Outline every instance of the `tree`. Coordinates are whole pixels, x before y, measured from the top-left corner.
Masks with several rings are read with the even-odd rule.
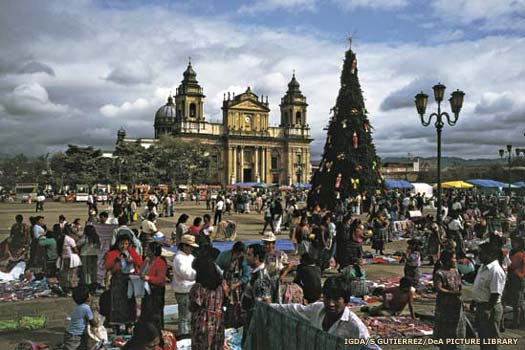
[[[173,184],[180,183],[206,183],[210,182],[208,169],[211,163],[211,158],[209,154],[209,146],[200,142],[192,142],[186,141],[170,136],[162,136],[154,148],[155,158],[155,168],[161,172],[160,178],[165,182]]]
[[[368,119],[359,81],[356,56],[350,47],[346,53],[341,76],[341,85],[335,106],[327,130],[327,136],[321,161],[319,168],[312,177],[312,189],[309,194],[308,205],[310,209],[317,205],[325,209],[333,210],[338,202],[352,196],[366,192],[370,194],[382,187],[383,181],[379,172],[381,160],[377,157],[375,147],[372,140],[372,128]]]
[[[68,149],[63,153],[59,153],[54,155],[51,160],[51,169],[56,176],[61,178],[62,185],[66,184],[69,185],[86,184],[90,186],[94,185],[99,176],[100,168],[98,163],[102,157],[102,151],[91,147],[82,147],[74,145],[68,145]]]

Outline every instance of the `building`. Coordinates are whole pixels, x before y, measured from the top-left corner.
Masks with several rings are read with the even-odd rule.
[[[224,95],[222,110],[222,122],[217,123],[205,121],[204,112],[205,92],[196,79],[197,75],[190,62],[174,97],[169,96],[165,105],[159,108],[155,115],[154,124],[154,139],[128,139],[124,129],[118,131],[117,142],[138,142],[144,147],[148,147],[155,143],[162,135],[172,135],[191,142],[196,141],[210,146],[214,169],[210,176],[211,181],[225,185],[240,182],[259,182],[283,184],[302,183],[309,182],[311,173],[310,160],[310,130],[307,120],[307,103],[294,73],[280,104],[280,126],[270,126],[269,121],[270,110],[267,96],[257,96],[249,86],[244,93],[237,95],[229,93]]]
[[[386,179],[401,180],[416,181],[420,173],[424,169],[421,169],[420,158],[415,157],[417,158],[411,159],[392,161],[387,161],[382,164],[380,172],[384,177]]]

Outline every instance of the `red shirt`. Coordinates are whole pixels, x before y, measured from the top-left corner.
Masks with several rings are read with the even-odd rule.
[[[152,262],[150,267],[146,275],[149,277],[149,283],[155,286],[163,287],[166,283],[167,270],[168,268],[166,261],[161,257],[155,257]],[[142,267],[148,262],[149,258],[144,260]]]
[[[193,235],[197,237],[198,236],[201,229],[201,226],[195,226],[193,225],[188,228],[188,233]]]
[[[519,251],[511,256],[511,265],[509,266],[509,270],[521,278],[525,278],[525,252],[521,251]]]
[[[388,300],[389,310],[396,313],[402,312],[405,307],[408,303],[408,302],[413,300],[413,298],[415,291],[412,286],[410,292],[401,292],[400,287],[392,287],[384,290],[383,294],[386,299],[388,293],[391,295],[391,300]]]
[[[120,263],[121,254],[120,250],[111,250],[106,254],[105,261],[105,268],[113,273],[121,270],[121,261]],[[133,259],[136,271],[142,263],[142,259],[138,254],[133,248],[128,248],[128,251]],[[138,273],[138,271],[135,272]]]

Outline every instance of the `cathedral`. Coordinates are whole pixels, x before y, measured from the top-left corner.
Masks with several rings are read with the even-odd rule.
[[[224,95],[222,107],[222,123],[207,122],[204,116],[204,91],[197,80],[197,76],[190,61],[174,97],[169,96],[166,104],[159,108],[155,115],[154,124],[154,139],[128,139],[124,129],[118,131],[117,142],[138,142],[147,147],[155,142],[163,135],[169,134],[187,141],[196,141],[210,146],[213,167],[210,177],[216,183],[226,185],[241,182],[261,182],[285,185],[309,182],[311,173],[310,164],[310,130],[307,121],[307,103],[294,73],[280,104],[280,126],[269,126],[269,110],[268,96],[258,96],[248,87],[244,93],[237,95],[228,93]]]

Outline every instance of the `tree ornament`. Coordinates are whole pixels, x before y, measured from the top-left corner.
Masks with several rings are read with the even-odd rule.
[[[357,115],[359,114],[359,110],[356,108],[352,108],[351,110],[351,114],[353,115]]]
[[[362,166],[361,165],[357,165],[355,168],[356,172],[360,172],[362,170]]]
[[[352,60],[351,69],[351,74],[355,74],[357,67],[357,60],[355,57],[353,61]]]
[[[347,126],[347,122],[348,121],[344,120],[341,122],[342,128],[346,128]]]
[[[337,176],[335,186],[336,189],[339,189],[341,184],[342,179],[342,175],[340,172]]]
[[[328,173],[329,171],[330,173],[331,168],[333,164],[333,162],[331,161],[327,162],[326,161],[325,168]]]
[[[365,122],[364,127],[365,131],[368,133],[370,131],[370,127],[368,123]]]
[[[344,160],[345,158],[345,154],[343,153],[339,153],[336,158],[339,160]]]
[[[376,161],[373,161],[372,164],[373,171],[374,170],[376,169],[376,165],[377,165]]]
[[[356,132],[354,131],[352,139],[353,141],[353,145],[354,149],[357,149],[358,147],[358,137]]]
[[[354,190],[357,190],[359,183],[360,182],[359,179],[351,178],[351,183]]]

